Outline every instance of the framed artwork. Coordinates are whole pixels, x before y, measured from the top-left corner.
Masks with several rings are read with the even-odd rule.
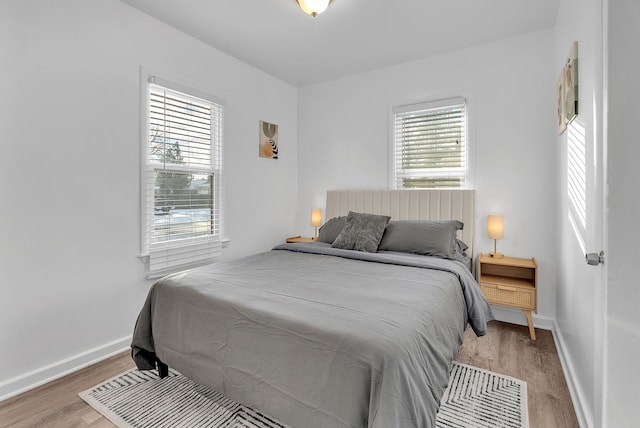
[[[557,104],[557,127],[558,135],[560,135],[566,130],[567,126],[565,115],[565,103],[564,96],[565,94],[563,82],[564,82],[564,67],[557,80],[556,88]]]
[[[274,159],[278,159],[278,125],[260,120],[259,123],[259,156],[262,157]]]
[[[558,107],[557,115],[558,121],[557,126],[559,136],[566,130],[568,124],[578,115],[578,43],[574,41],[556,84],[556,91]]]
[[[577,53],[578,49],[577,42],[573,42],[564,69],[564,73],[565,79],[564,83],[565,95],[565,117],[568,125],[578,114],[578,62]]]

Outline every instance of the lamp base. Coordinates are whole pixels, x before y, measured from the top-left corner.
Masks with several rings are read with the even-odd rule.
[[[489,255],[490,257],[498,259],[504,257],[502,253],[496,252],[490,252]]]

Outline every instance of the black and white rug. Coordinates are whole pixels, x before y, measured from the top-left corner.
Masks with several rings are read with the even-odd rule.
[[[171,369],[167,378],[160,380],[156,371],[145,371],[131,370],[79,394],[81,398],[120,428],[172,428],[176,427],[237,428],[288,428],[278,421],[193,382]],[[526,382],[470,366],[454,362],[449,384],[443,396],[437,420],[437,428],[528,428],[527,392]]]
[[[529,424],[528,418],[527,385],[524,381],[478,368],[454,362],[448,386],[441,400],[441,405],[437,418],[437,428],[528,428]]]

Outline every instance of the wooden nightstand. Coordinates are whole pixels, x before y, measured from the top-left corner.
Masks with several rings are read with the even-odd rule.
[[[519,308],[524,312],[527,318],[530,336],[532,340],[536,339],[532,318],[531,311],[537,311],[537,265],[534,257],[530,259],[510,257],[494,258],[486,254],[481,254],[478,263],[478,282],[489,303],[494,304]]]
[[[292,237],[286,238],[286,242],[289,243],[309,243],[314,242],[318,239],[309,237],[303,237],[299,235]]]

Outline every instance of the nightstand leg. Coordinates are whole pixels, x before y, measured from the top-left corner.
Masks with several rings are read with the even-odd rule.
[[[531,311],[527,311],[523,310],[527,318],[530,337],[532,340],[536,340],[536,337],[533,323]]]

